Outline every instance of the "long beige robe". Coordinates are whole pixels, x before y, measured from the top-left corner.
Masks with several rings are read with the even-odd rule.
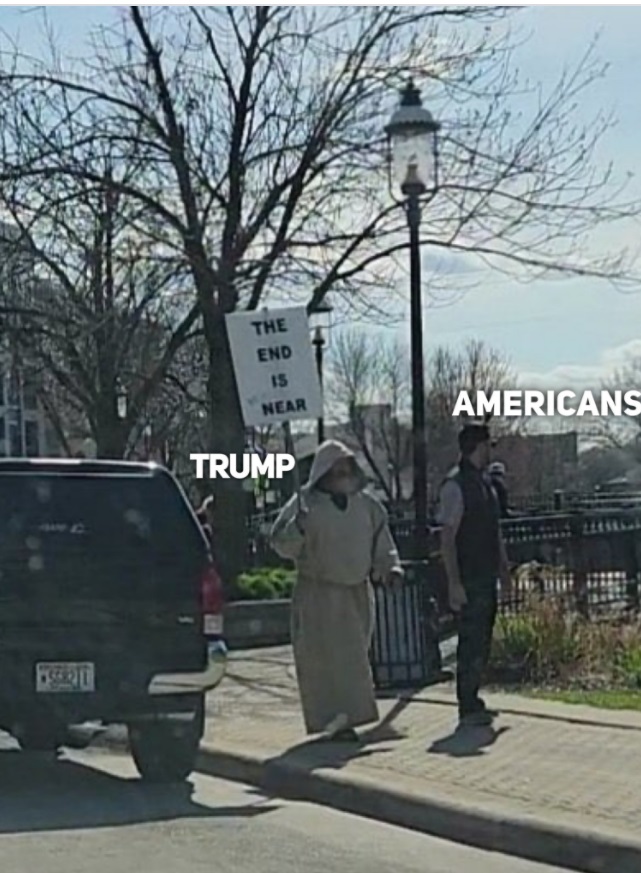
[[[296,562],[298,573],[292,601],[292,642],[305,725],[309,734],[320,733],[339,715],[345,715],[349,728],[371,723],[379,718],[368,654],[373,630],[374,604],[369,577],[385,579],[393,569],[400,569],[400,561],[388,524],[385,508],[364,490],[349,498],[346,510],[338,509],[328,495],[312,488],[339,458],[352,455],[340,442],[328,441],[317,452],[308,484],[303,490],[303,502],[309,512],[303,535],[295,523],[298,506],[296,496],[284,507],[272,530],[272,545],[279,554]]]

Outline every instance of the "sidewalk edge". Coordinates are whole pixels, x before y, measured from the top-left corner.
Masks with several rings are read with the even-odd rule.
[[[493,810],[388,787],[374,780],[355,775],[346,776],[341,772],[313,771],[295,763],[264,759],[264,755],[234,749],[203,745],[198,770],[215,777],[251,784],[277,796],[315,803],[342,811],[417,831],[453,842],[546,864],[587,873],[638,873],[641,868],[641,843],[608,834],[599,834],[585,828],[563,826],[532,816]]]

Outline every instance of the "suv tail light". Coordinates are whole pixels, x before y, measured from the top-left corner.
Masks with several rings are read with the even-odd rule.
[[[222,580],[213,564],[208,564],[204,570],[201,583],[201,601],[203,617],[203,631],[206,636],[223,634],[223,613],[224,601]]]

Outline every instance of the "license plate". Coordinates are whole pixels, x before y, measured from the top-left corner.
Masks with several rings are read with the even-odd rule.
[[[89,662],[79,663],[66,663],[50,662],[48,663],[37,663],[36,668],[36,692],[41,693],[89,693],[95,691],[95,665]]]

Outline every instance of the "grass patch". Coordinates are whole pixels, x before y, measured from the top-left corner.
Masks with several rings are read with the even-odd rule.
[[[628,710],[641,711],[641,692],[621,689],[585,690],[578,689],[558,690],[534,689],[521,689],[522,693],[529,697],[577,705],[585,705],[610,710]]]

